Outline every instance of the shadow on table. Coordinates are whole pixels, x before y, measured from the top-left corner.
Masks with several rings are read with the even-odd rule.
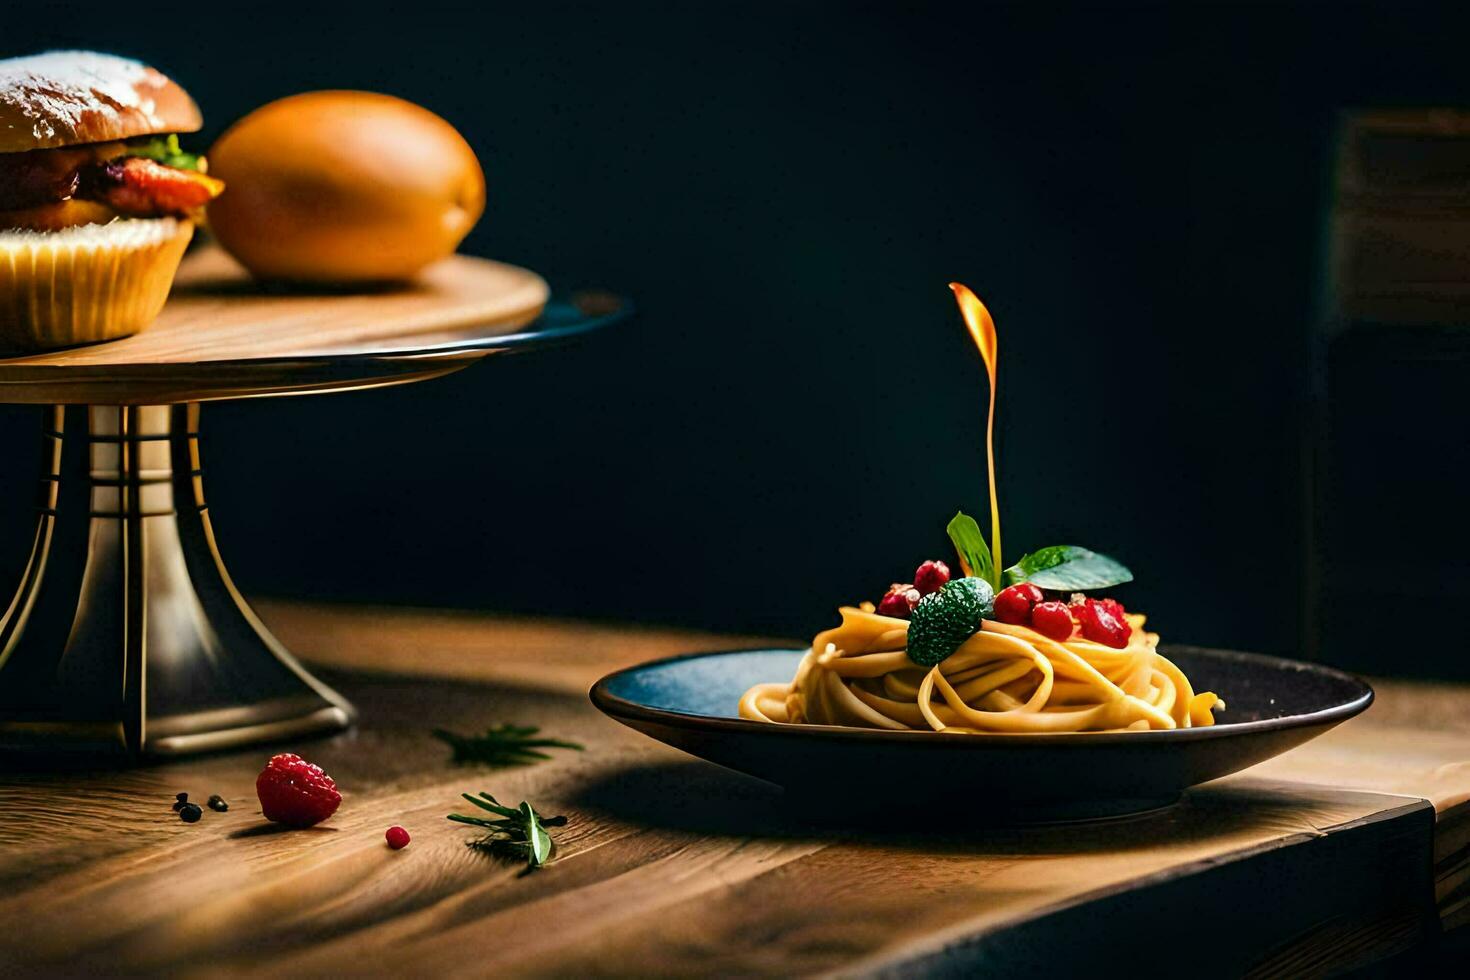
[[[631,767],[591,780],[570,801],[628,823],[706,835],[786,839],[831,839],[935,852],[1006,855],[1114,851],[1148,848],[1165,839],[1177,844],[1260,828],[1315,837],[1333,823],[1334,801],[1344,794],[1326,789],[1317,795],[1298,786],[1289,790],[1269,783],[1240,780],[1195,790],[1174,806],[1129,817],[1032,825],[988,821],[985,800],[958,801],[952,811],[926,812],[907,806],[901,798],[849,802],[793,800],[777,787],[692,760]]]

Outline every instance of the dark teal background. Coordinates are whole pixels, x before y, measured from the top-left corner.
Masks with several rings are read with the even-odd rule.
[[[491,362],[444,381],[380,392],[211,406],[204,411],[206,484],[222,545],[240,584],[252,593],[554,613],[805,634],[827,624],[835,604],[878,595],[927,557],[949,557],[943,525],[959,506],[984,519],[983,376],[944,284],[959,278],[985,298],[1000,326],[1000,497],[1009,551],[1076,541],[1124,560],[1139,579],[1118,594],[1178,641],[1289,653],[1302,649],[1307,500],[1301,452],[1334,114],[1346,105],[1467,102],[1466,18],[1442,8],[1311,6],[1198,7],[527,3],[468,7],[52,7],[6,19],[4,55],[72,44],[146,58],[187,86],[206,111],[206,142],[250,108],[284,94],[330,86],[384,90],[427,105],[457,125],[482,155],[490,208],[464,249],[534,267],[558,287],[608,285],[637,299],[638,321],[576,348]],[[0,411],[0,571],[18,570],[28,543],[35,410]]]

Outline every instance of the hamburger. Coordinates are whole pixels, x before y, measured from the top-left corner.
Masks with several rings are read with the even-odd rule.
[[[176,134],[196,131],[203,125],[197,105],[182,88],[154,69],[132,60],[94,52],[59,51],[0,61],[0,346],[8,350],[40,350],[117,338],[138,332],[156,317],[168,295],[177,267],[205,205],[223,191],[224,183],[208,175],[205,158],[182,151]]]

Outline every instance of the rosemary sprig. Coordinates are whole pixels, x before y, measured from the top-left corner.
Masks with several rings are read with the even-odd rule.
[[[495,766],[527,765],[540,760],[551,759],[550,755],[539,749],[554,748],[581,751],[585,748],[581,744],[558,739],[537,736],[540,731],[538,727],[503,724],[487,729],[483,735],[464,735],[443,729],[434,729],[432,735],[451,746],[453,762],[477,762]]]
[[[490,793],[481,792],[478,797],[467,793],[461,796],[475,806],[496,815],[501,819],[453,814],[447,815],[449,820],[479,827],[489,831],[485,838],[471,842],[470,846],[493,850],[506,850],[526,856],[528,870],[533,870],[545,864],[553,854],[553,843],[545,828],[566,825],[566,816],[544,817],[524,800],[517,809],[501,805]]]

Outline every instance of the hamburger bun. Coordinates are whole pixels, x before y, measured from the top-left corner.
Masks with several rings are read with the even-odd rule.
[[[210,150],[211,174],[224,180],[230,191],[208,205],[210,232],[238,260],[259,278],[317,283],[346,283],[406,280],[427,264],[451,254],[482,214],[485,201],[484,176],[473,150],[448,122],[424,108],[392,96],[354,91],[321,91],[284,98],[253,111],[225,132]]]
[[[203,124],[197,104],[181,87],[154,69],[136,61],[112,55],[82,51],[56,51],[0,61],[0,153],[19,152],[169,133],[196,132]]]

